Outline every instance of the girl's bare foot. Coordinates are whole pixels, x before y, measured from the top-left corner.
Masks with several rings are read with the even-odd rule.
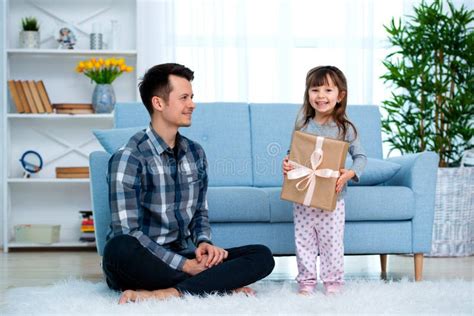
[[[238,288],[232,291],[235,293],[243,293],[247,295],[248,296],[255,296],[255,292],[252,288],[248,287],[240,287],[242,288]]]
[[[174,288],[167,288],[169,289],[154,290],[156,291],[138,290],[137,291],[131,290],[127,290],[123,292],[119,300],[119,304],[124,304],[130,302],[136,302],[151,299],[156,299],[163,300],[172,297],[178,297],[182,295]]]

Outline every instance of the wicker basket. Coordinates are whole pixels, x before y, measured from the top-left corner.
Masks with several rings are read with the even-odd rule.
[[[466,166],[466,160],[471,154],[474,158],[474,151],[470,150],[465,152],[459,168],[438,168],[435,209],[433,229],[432,249],[429,256],[469,256],[474,254],[474,167],[470,167]]]

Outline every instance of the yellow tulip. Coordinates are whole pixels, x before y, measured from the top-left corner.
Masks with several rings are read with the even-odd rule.
[[[110,83],[121,74],[124,72],[131,72],[135,69],[132,67],[127,65],[125,59],[121,57],[119,58],[112,57],[108,58],[101,58],[92,57],[85,60],[80,60],[75,67],[75,71],[79,73],[83,73],[87,76],[91,78],[91,80],[97,83]],[[112,78],[104,73],[109,71],[113,74]]]

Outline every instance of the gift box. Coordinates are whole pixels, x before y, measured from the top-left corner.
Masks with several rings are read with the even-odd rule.
[[[303,204],[304,205],[331,211],[335,209],[337,200],[336,185],[336,181],[340,174],[339,172],[344,166],[349,144],[346,142],[316,135],[295,131],[292,138],[289,162],[295,168],[285,175],[281,195],[281,199],[287,200]]]

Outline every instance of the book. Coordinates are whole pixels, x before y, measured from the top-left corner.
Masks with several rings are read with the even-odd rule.
[[[82,233],[80,238],[79,241],[88,242],[94,242],[95,240],[95,234],[93,233]]]
[[[56,109],[56,113],[59,114],[92,114],[94,113],[93,109]]]
[[[94,237],[94,231],[90,232],[82,232],[81,234],[81,238],[82,236],[87,237]]]
[[[23,105],[21,101],[19,93],[17,91],[15,83],[13,80],[8,80],[8,85],[10,92],[11,97],[16,108],[18,113],[23,113],[24,111]]]
[[[57,173],[56,176],[56,178],[70,179],[81,178],[89,178],[89,174],[87,173]]]
[[[44,107],[46,112],[48,113],[52,113],[53,111],[52,105],[51,103],[44,84],[42,80],[40,80],[36,82],[36,86],[39,93],[40,98]]]
[[[56,173],[89,173],[89,167],[56,167]]]
[[[94,226],[92,225],[86,225],[82,224],[81,227],[81,232],[94,232]]]
[[[26,97],[27,103],[31,111],[31,113],[38,113],[38,109],[37,109],[32,95],[28,84],[27,81],[21,81],[21,85],[23,89],[24,93]]]
[[[88,103],[54,103],[53,106],[56,109],[93,109],[92,104]]]
[[[86,219],[94,221],[93,220],[93,214],[92,210],[80,210],[79,212],[84,220],[85,219]]]
[[[89,178],[89,167],[56,167],[56,178]]]
[[[79,240],[79,241],[86,242],[93,242],[95,241],[95,237],[94,234],[91,234],[90,238],[89,236],[81,236]]]
[[[14,81],[14,82],[16,89],[17,92],[20,98],[21,102],[23,106],[24,113],[31,113],[31,110],[27,102],[26,96],[23,89],[21,82],[21,81],[18,80]]]
[[[39,113],[44,113],[46,112],[39,95],[35,82],[32,80],[28,80],[27,82],[30,89],[31,95],[32,93],[33,100]]]
[[[95,240],[95,231],[93,217],[92,211],[86,210],[81,210],[80,213],[82,218],[81,225],[81,234],[79,239],[80,241],[89,242],[94,242]]]
[[[82,224],[87,225],[93,225],[93,219],[91,218],[86,218],[82,220]]]

